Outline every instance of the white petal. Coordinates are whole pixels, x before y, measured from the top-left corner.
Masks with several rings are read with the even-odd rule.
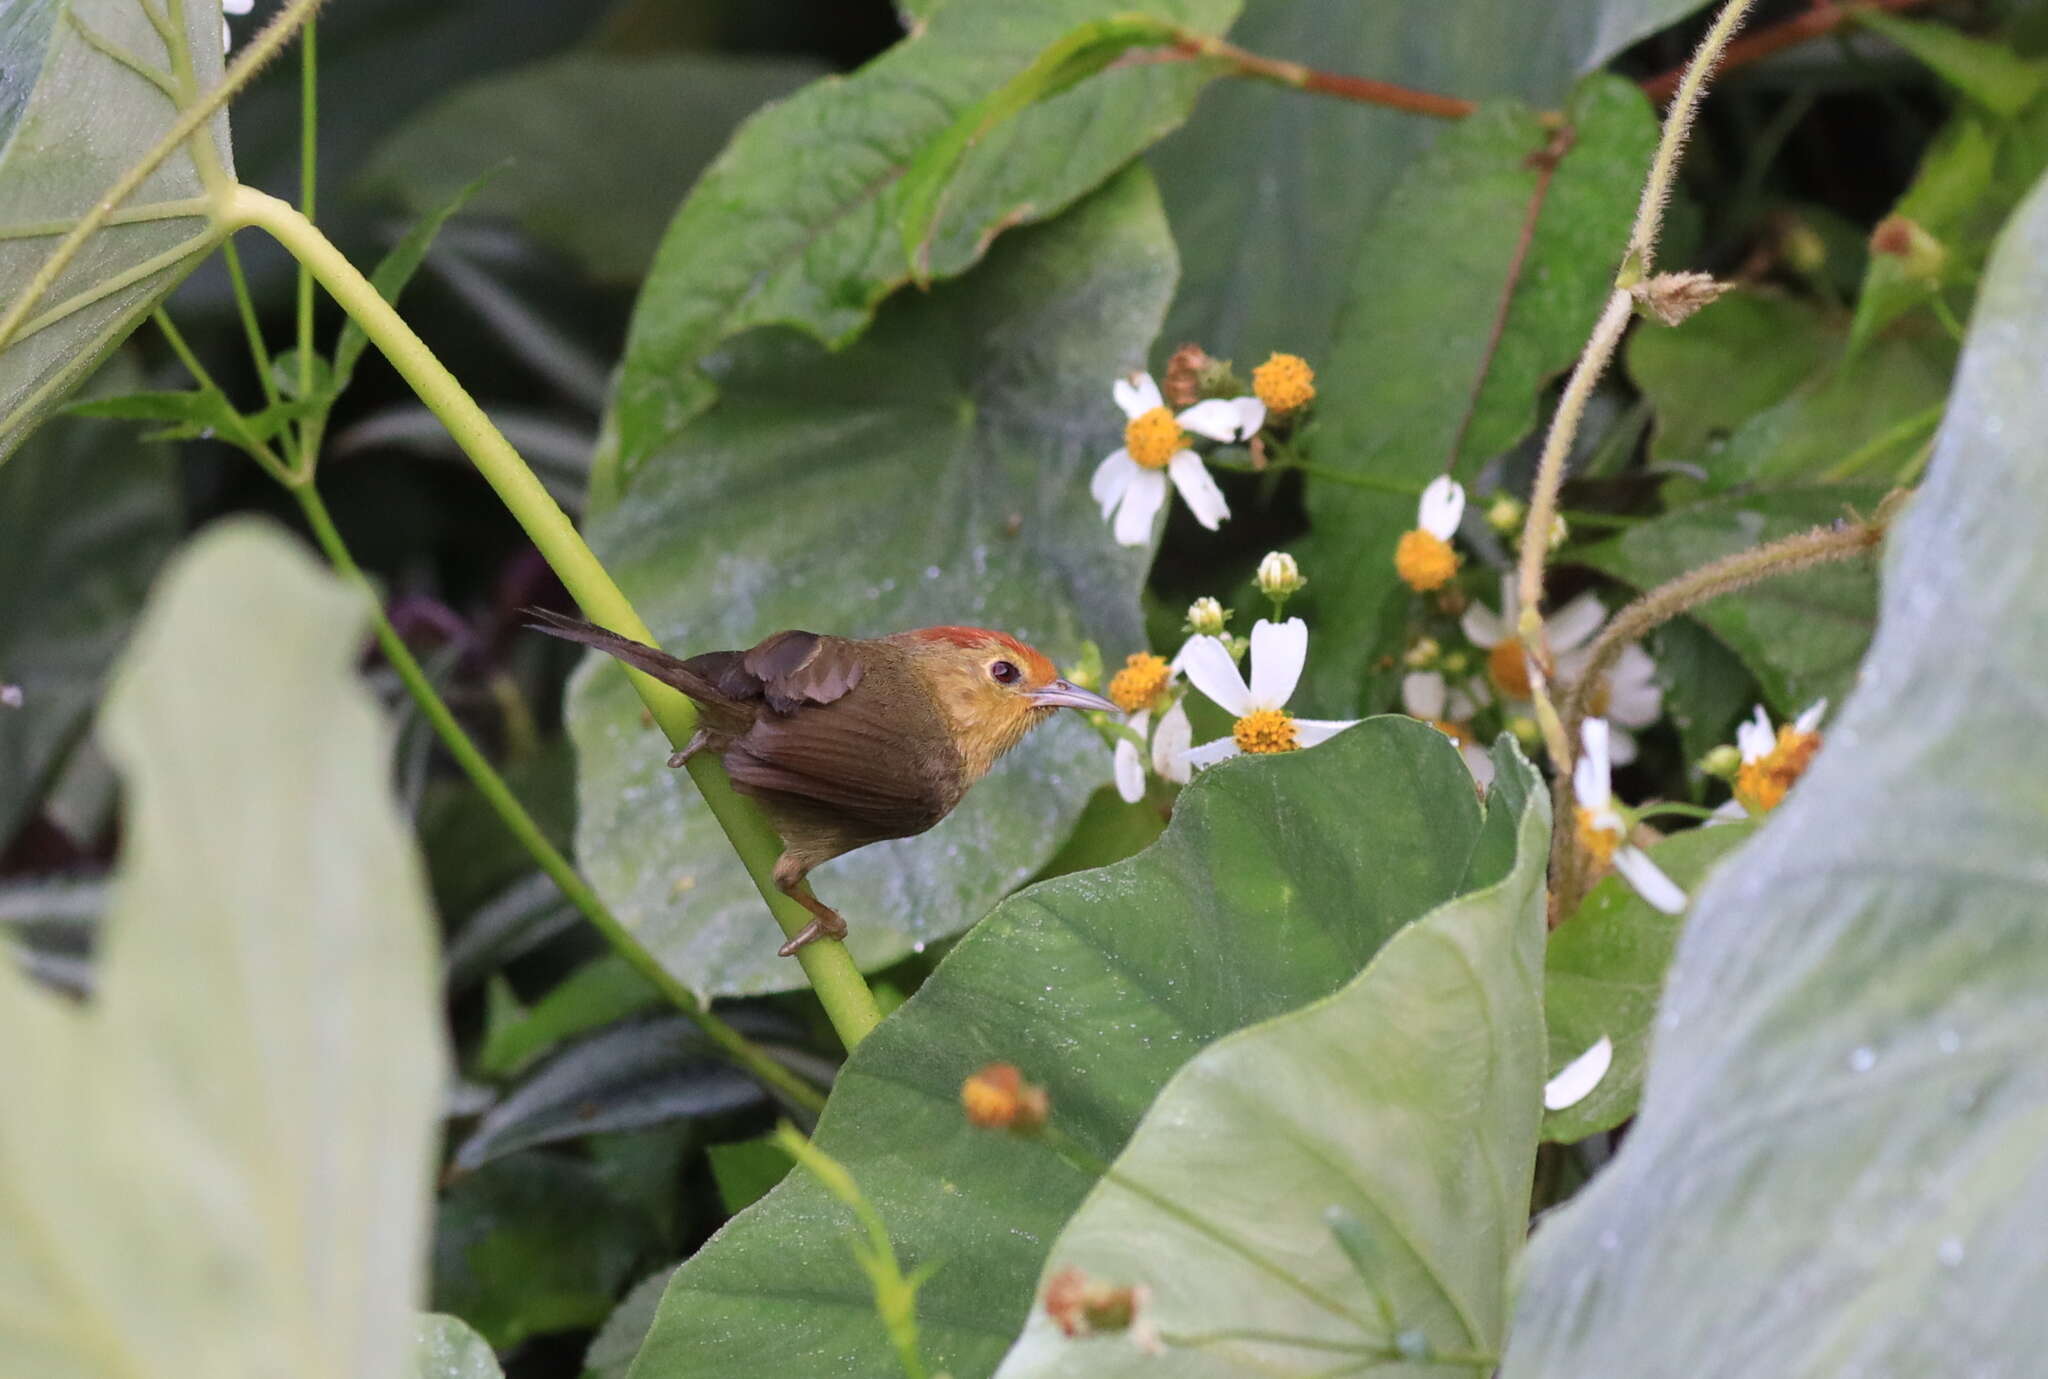
[[[1654,908],[1666,914],[1677,915],[1683,913],[1687,904],[1687,897],[1681,888],[1667,876],[1647,854],[1632,846],[1622,846],[1614,855],[1614,867],[1640,896]]]
[[[1753,718],[1738,725],[1737,732],[1737,744],[1742,760],[1747,763],[1759,760],[1769,754],[1775,746],[1776,736],[1763,705],[1755,705]]]
[[[1612,765],[1619,766],[1629,765],[1636,759],[1638,752],[1638,743],[1633,733],[1617,724],[1611,728],[1609,758]]]
[[[232,48],[232,32],[229,22],[224,16],[221,21],[222,43],[223,54],[227,53]]]
[[[1209,767],[1240,753],[1234,738],[1222,738],[1189,750],[1182,755],[1182,763],[1191,770]]]
[[[1175,419],[1183,429],[1205,438],[1221,442],[1235,442],[1246,438],[1246,433],[1241,431],[1241,411],[1231,399],[1209,399],[1197,403],[1179,413]]]
[[[1261,430],[1267,417],[1267,408],[1265,403],[1255,396],[1244,396],[1232,400],[1238,412],[1239,437],[1247,440]]]
[[[1748,819],[1748,810],[1737,800],[1731,798],[1716,808],[1702,826],[1711,827],[1718,824]]]
[[[1483,677],[1475,677],[1467,680],[1459,690],[1454,692],[1454,697],[1450,705],[1453,716],[1461,721],[1471,713],[1494,703],[1493,693]],[[1455,694],[1462,694],[1468,697],[1472,706],[1471,710],[1461,714],[1456,707]]]
[[[1423,491],[1418,508],[1418,527],[1447,542],[1457,530],[1465,508],[1465,494],[1462,486],[1445,474],[1432,481]]]
[[[1595,1089],[1608,1072],[1612,1061],[1613,1047],[1610,1039],[1604,1035],[1588,1049],[1569,1063],[1545,1084],[1543,1102],[1546,1110],[1561,1110],[1580,1102]]]
[[[1126,449],[1119,449],[1104,459],[1097,467],[1090,484],[1091,497],[1098,502],[1105,520],[1109,519],[1132,480],[1141,471]]]
[[[1656,666],[1651,657],[1638,646],[1632,644],[1623,650],[1609,681],[1607,715],[1615,724],[1627,727],[1644,727],[1656,721],[1661,714],[1663,690],[1655,679]]]
[[[1183,450],[1173,455],[1169,461],[1168,472],[1197,521],[1208,530],[1214,531],[1229,514],[1227,503],[1200,458],[1193,451]]]
[[[1445,698],[1442,715],[1437,715],[1453,722],[1463,723],[1468,722],[1478,710],[1479,705],[1474,695],[1464,688],[1449,689]]]
[[[1465,743],[1460,745],[1461,756],[1478,785],[1483,788],[1490,787],[1496,774],[1496,768],[1490,753],[1484,748],[1474,743]]]
[[[254,0],[222,0],[222,8],[225,13],[236,15],[246,15],[253,11]]]
[[[1177,701],[1161,718],[1152,739],[1153,770],[1162,778],[1185,785],[1190,775],[1183,758],[1192,745],[1192,728],[1183,704]]]
[[[1445,716],[1447,689],[1443,675],[1437,672],[1424,671],[1411,673],[1403,677],[1401,695],[1404,712],[1419,718],[1439,720]]]
[[[1517,601],[1515,591],[1515,576],[1509,574],[1502,577],[1502,611],[1497,614],[1477,601],[1467,607],[1460,624],[1467,638],[1479,647],[1489,650],[1516,636]]]
[[[1157,470],[1140,469],[1131,477],[1116,514],[1114,536],[1119,544],[1127,546],[1145,546],[1152,540],[1154,518],[1166,500],[1167,486],[1165,476]]]
[[[1129,741],[1120,739],[1114,749],[1114,778],[1120,796],[1128,803],[1138,803],[1145,798],[1145,773],[1137,748]]]
[[[1319,745],[1361,720],[1346,720],[1342,721],[1302,719],[1298,718],[1294,720],[1299,745],[1305,748]]]
[[[1294,617],[1279,625],[1263,618],[1254,624],[1250,641],[1250,702],[1254,707],[1276,709],[1284,706],[1297,686],[1305,663],[1308,630],[1302,618]]]
[[[1114,381],[1112,391],[1115,402],[1128,418],[1134,418],[1162,405],[1163,401],[1160,391],[1150,375],[1142,372],[1135,372]]]
[[[1829,702],[1826,698],[1822,698],[1802,712],[1795,721],[1795,730],[1802,733],[1810,733],[1816,730],[1826,713]]]
[[[1582,723],[1581,734],[1584,751],[1574,769],[1574,792],[1579,805],[1589,808],[1599,808],[1611,798],[1610,733],[1609,726],[1604,719],[1588,718]]]
[[[1595,594],[1588,592],[1583,594],[1545,620],[1545,635],[1553,654],[1561,654],[1579,647],[1591,638],[1606,620],[1606,610]]]
[[[1193,686],[1233,717],[1242,717],[1250,708],[1251,693],[1229,652],[1218,638],[1197,636],[1190,639],[1182,652],[1181,669]]]

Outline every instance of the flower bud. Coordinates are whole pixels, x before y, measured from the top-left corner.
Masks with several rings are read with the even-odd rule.
[[[1569,538],[1569,529],[1565,518],[1560,514],[1554,514],[1547,540],[1548,550],[1555,553]]]
[[[1825,239],[1806,221],[1793,217],[1786,220],[1780,228],[1779,253],[1784,264],[1795,272],[1810,277],[1820,272],[1826,265],[1828,251]]]
[[[1305,586],[1306,580],[1301,574],[1296,560],[1289,554],[1282,552],[1269,552],[1260,562],[1257,572],[1257,585],[1261,593],[1275,602],[1282,602]]]
[[[1186,343],[1176,349],[1167,363],[1161,382],[1162,394],[1168,405],[1176,409],[1191,407],[1202,398],[1202,375],[1217,363],[1198,344]]]
[[[1072,1267],[1060,1270],[1048,1280],[1042,1300],[1047,1315],[1069,1339],[1128,1331],[1139,1325],[1140,1312],[1149,1298],[1148,1290],[1142,1286],[1116,1285],[1093,1279],[1084,1270]]]
[[[1458,650],[1444,655],[1441,662],[1441,669],[1446,675],[1455,677],[1464,675],[1471,667],[1471,659],[1469,653],[1463,650]]]
[[[1049,1096],[1043,1088],[1024,1081],[1018,1069],[1008,1062],[987,1065],[964,1081],[960,1090],[963,1109],[970,1123],[981,1128],[1006,1130],[1019,1135],[1034,1134],[1048,1123],[1050,1111]]]
[[[1064,678],[1081,688],[1094,690],[1100,687],[1104,669],[1100,647],[1092,640],[1084,641],[1081,658],[1066,670]]]
[[[1489,526],[1499,533],[1510,534],[1519,528],[1526,514],[1526,505],[1508,493],[1501,493],[1494,498],[1487,509],[1485,519]]]
[[[1419,639],[1408,647],[1403,658],[1405,664],[1411,669],[1424,670],[1434,665],[1442,654],[1441,645],[1433,638],[1425,636]]]
[[[1253,371],[1253,391],[1272,414],[1281,415],[1303,407],[1315,397],[1314,371],[1300,356],[1275,352]]]
[[[1186,625],[1189,631],[1196,635],[1221,636],[1231,615],[1214,597],[1202,597],[1194,601],[1187,610]]]
[[[1534,718],[1526,715],[1518,715],[1509,719],[1506,724],[1507,729],[1527,751],[1534,751],[1541,743],[1541,730]]]
[[[1734,283],[1718,281],[1709,274],[1696,272],[1658,273],[1630,288],[1639,313],[1653,317],[1669,327],[1679,325],[1700,309],[1734,288]]]
[[[1721,744],[1704,755],[1697,764],[1700,771],[1708,776],[1724,779],[1732,779],[1740,769],[1742,762],[1740,751],[1733,744]]]
[[[1907,217],[1895,214],[1886,217],[1874,228],[1869,241],[1870,253],[1893,259],[1909,278],[1938,281],[1946,264],[1947,250],[1943,244],[1916,222]]]

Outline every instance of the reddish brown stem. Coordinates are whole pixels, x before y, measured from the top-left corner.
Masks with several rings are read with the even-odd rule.
[[[1817,0],[1811,9],[1730,44],[1716,74],[1755,62],[1784,49],[1829,34],[1852,20],[1859,10],[1905,11],[1927,4],[1931,0],[1867,0],[1863,3],[1837,3],[1833,0]],[[1670,100],[1685,72],[1682,65],[1643,82],[1642,89],[1658,105]]]

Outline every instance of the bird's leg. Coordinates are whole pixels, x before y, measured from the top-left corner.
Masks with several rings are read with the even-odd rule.
[[[699,727],[684,747],[670,755],[667,763],[670,768],[680,768],[685,766],[695,755],[706,747],[711,739],[707,729]]]
[[[846,922],[837,912],[817,898],[809,886],[806,878],[809,867],[785,853],[778,859],[773,872],[773,878],[778,889],[804,906],[814,917],[811,923],[777,950],[780,956],[793,956],[800,948],[822,937],[843,938],[847,931]]]

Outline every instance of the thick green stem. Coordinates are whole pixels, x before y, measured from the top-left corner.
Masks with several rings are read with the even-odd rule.
[[[313,485],[304,481],[289,485],[325,555],[342,577],[365,591],[374,612],[376,638],[386,658],[452,756],[508,830],[575,907],[589,920],[620,955],[739,1065],[799,1107],[814,1113],[823,1109],[824,1096],[707,1009],[695,994],[681,984],[615,915],[552,843],[453,715],[388,618],[372,584],[356,563]]]
[[[626,636],[651,643],[656,639],[546,489],[467,392],[372,285],[312,224],[288,204],[244,185],[230,198],[230,223],[265,229],[296,257],[357,322],[475,464],[592,621]],[[698,754],[688,771],[783,931],[792,937],[810,923],[810,913],[775,887],[771,872],[782,843],[756,807],[735,792],[720,763],[709,754]],[[880,1020],[871,992],[841,942],[825,939],[807,944],[796,956],[846,1047],[854,1047]],[[673,745],[685,745],[695,731],[697,714],[688,699],[649,676],[628,670],[636,691]]]

